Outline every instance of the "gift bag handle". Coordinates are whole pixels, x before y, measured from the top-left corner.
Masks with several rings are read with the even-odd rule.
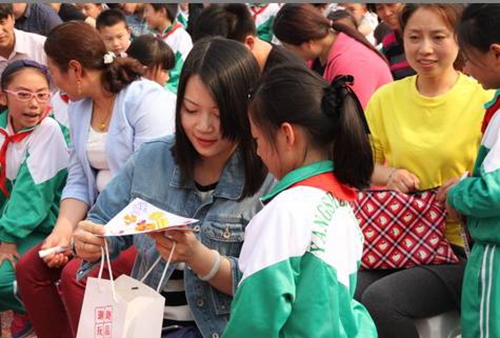
[[[114,283],[112,271],[110,262],[109,251],[107,241],[106,239],[104,242],[104,250],[102,246],[101,249],[101,262],[98,277],[98,282],[100,283],[102,276],[104,265],[104,260],[106,260],[108,268],[110,281],[111,281],[111,285],[113,296],[114,301],[117,302],[117,298]]]
[[[166,275],[166,273],[170,265],[173,254],[176,248],[176,243],[177,242],[173,241],[173,245],[168,258],[164,269],[161,278],[157,287],[156,292],[160,293],[160,289],[163,283],[163,281]],[[162,258],[161,254],[141,279],[140,282],[143,283],[153,270],[159,263]]]

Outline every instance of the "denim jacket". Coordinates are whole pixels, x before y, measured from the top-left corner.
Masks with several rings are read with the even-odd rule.
[[[165,210],[179,215],[199,219],[197,238],[207,247],[218,251],[230,259],[232,271],[233,295],[241,277],[238,265],[238,258],[244,238],[244,230],[251,219],[262,207],[259,197],[269,192],[275,181],[269,174],[258,193],[251,197],[241,199],[244,183],[244,171],[241,154],[237,151],[229,159],[212,196],[202,203],[200,195],[192,181],[182,184],[179,167],[175,163],[170,150],[174,143],[173,138],[165,137],[147,143],[129,160],[123,171],[116,176],[99,196],[96,203],[89,213],[88,219],[96,223],[105,224],[132,200],[137,197]],[[184,274],[185,287],[187,300],[198,327],[205,338],[221,336],[228,320],[232,297],[217,290],[208,283],[200,280],[188,267]],[[133,243],[139,252],[132,271],[132,277],[140,279],[159,256],[155,248],[155,243],[149,236],[143,235],[112,237],[107,239],[114,256]],[[162,259],[144,282],[155,289],[159,282],[166,263]],[[94,266],[89,263],[84,263],[78,277],[82,277]],[[167,283],[175,267],[173,264],[167,271],[165,280],[161,288]]]

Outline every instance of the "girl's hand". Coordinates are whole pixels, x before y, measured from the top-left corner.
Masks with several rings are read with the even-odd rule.
[[[105,236],[104,238],[105,231],[103,226],[92,222],[87,220],[78,223],[78,225],[73,234],[75,251],[79,257],[85,260],[90,262],[94,262],[102,258],[101,247],[104,247],[105,243]]]
[[[58,268],[65,265],[68,261],[71,254],[70,247],[70,243],[72,234],[72,230],[65,231],[60,229],[54,229],[52,233],[46,238],[42,246],[41,245],[41,250],[47,249],[58,246],[64,247],[68,247],[68,250],[62,253],[54,253],[42,258],[49,268]]]
[[[458,183],[460,179],[458,178],[452,178],[447,181],[438,189],[436,197],[438,202],[443,203],[446,201],[448,191]]]
[[[180,231],[172,230],[170,231],[149,233],[149,235],[156,243],[156,248],[164,260],[168,260],[174,241],[176,244],[175,251],[174,251],[171,262],[173,263],[184,262],[189,265],[202,251],[203,245],[199,242],[194,234],[190,231]]]
[[[460,213],[450,205],[447,202],[446,204],[446,211],[447,215],[446,220],[452,222],[459,222],[460,220]]]
[[[389,176],[387,184],[387,189],[395,190],[405,194],[419,189],[420,181],[418,177],[414,174],[405,169],[395,169]]]
[[[20,260],[20,256],[17,250],[17,244],[15,243],[6,243],[2,242],[1,244],[0,242],[0,267],[6,259],[8,261],[12,264],[13,269],[17,265],[16,260]]]

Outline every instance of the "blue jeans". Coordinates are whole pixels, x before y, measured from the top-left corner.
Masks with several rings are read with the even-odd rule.
[[[162,338],[203,338],[200,333],[198,329],[195,327],[182,327],[184,328],[174,329],[176,330],[163,331],[162,336]]]

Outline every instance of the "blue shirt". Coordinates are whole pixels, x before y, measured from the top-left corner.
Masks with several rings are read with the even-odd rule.
[[[175,106],[170,95],[158,84],[152,81],[142,79],[133,82],[120,91],[116,97],[109,126],[105,150],[110,170],[113,176],[121,169],[132,154],[143,142],[156,138],[172,134],[175,128]],[[67,183],[63,191],[62,199],[73,198],[85,202],[88,206],[92,206],[98,194],[95,178],[95,170],[90,166],[87,155],[87,149],[88,137],[92,114],[92,100],[87,98],[76,102],[70,102],[68,109],[69,124],[72,144],[70,150],[70,160]]]
[[[21,30],[46,36],[52,28],[62,23],[61,19],[55,10],[47,4],[35,3],[27,3],[26,9],[22,16],[15,20],[15,28]]]
[[[158,207],[181,216],[199,219],[197,238],[208,248],[217,250],[220,254],[228,257],[231,263],[233,290],[234,294],[241,276],[238,266],[238,259],[244,238],[244,230],[251,219],[262,207],[258,198],[270,191],[274,183],[274,178],[268,176],[257,194],[251,197],[242,198],[245,179],[242,157],[239,151],[233,153],[226,165],[212,196],[203,201],[193,181],[182,182],[179,168],[176,164],[171,151],[175,141],[171,138],[163,138],[145,144],[128,162],[123,170],[113,179],[99,196],[96,203],[89,213],[88,219],[99,224],[105,224],[135,198],[140,198]],[[221,336],[228,319],[232,297],[219,291],[206,282],[201,281],[188,267],[184,274],[186,297],[198,327],[204,337]],[[159,256],[152,239],[144,234],[124,237],[111,237],[107,239],[114,257],[133,243],[137,248],[138,254],[131,276],[140,279]],[[160,281],[166,262],[162,260],[145,280],[146,284],[156,289]],[[174,263],[168,268],[164,283],[159,289],[164,289],[175,267]],[[77,278],[82,278],[93,265],[85,262]]]

